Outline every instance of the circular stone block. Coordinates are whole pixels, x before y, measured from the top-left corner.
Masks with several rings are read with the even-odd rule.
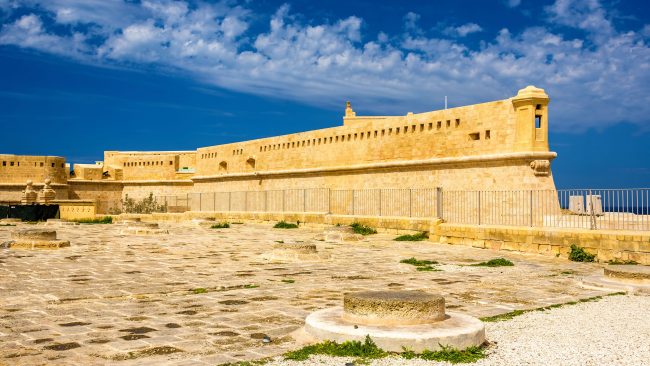
[[[417,291],[366,291],[344,294],[344,310],[343,319],[352,323],[370,325],[408,325],[434,323],[445,319],[445,302],[443,296]]]
[[[604,275],[611,278],[624,281],[639,282],[646,283],[650,283],[650,266],[634,265],[609,265],[604,268]]]
[[[7,224],[11,224],[22,223],[22,220],[18,218],[3,218],[5,219],[0,219],[0,223]]]
[[[276,243],[273,247],[274,249],[290,251],[298,253],[310,254],[311,253],[317,253],[316,245],[311,243],[291,242],[287,242],[283,243]]]
[[[11,237],[15,240],[56,240],[56,230],[40,229],[22,229],[24,230],[19,230],[12,232]]]
[[[467,315],[455,313],[447,313],[445,319],[431,324],[420,324],[404,326],[386,326],[355,324],[343,320],[344,310],[341,306],[314,312],[305,319],[305,332],[320,341],[328,340],[340,343],[353,340],[362,342],[368,334],[379,348],[392,352],[403,352],[405,348],[420,353],[425,350],[435,351],[440,350],[442,346],[461,350],[473,346],[479,346],[485,342],[485,330],[484,325],[480,320]]]
[[[358,234],[354,233],[354,231],[351,227],[347,226],[332,226],[325,229],[323,233],[317,234],[314,238],[315,240],[324,241],[330,243],[342,243],[348,241],[363,241],[365,236]]]
[[[19,249],[55,249],[65,247],[69,247],[70,245],[69,241],[65,240],[56,240],[56,230],[40,229],[25,229],[21,230],[15,231],[11,234],[13,240],[4,244],[6,248]]]

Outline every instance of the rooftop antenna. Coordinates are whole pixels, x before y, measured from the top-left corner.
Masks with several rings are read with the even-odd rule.
[[[448,105],[447,96],[445,96],[445,111],[447,109]]]

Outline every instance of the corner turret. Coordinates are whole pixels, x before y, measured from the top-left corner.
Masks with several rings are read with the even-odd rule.
[[[548,138],[548,106],[550,99],[543,89],[530,85],[525,88],[520,90],[517,95],[511,99],[514,107],[516,116],[515,133],[515,143],[514,147],[516,151],[549,151]]]

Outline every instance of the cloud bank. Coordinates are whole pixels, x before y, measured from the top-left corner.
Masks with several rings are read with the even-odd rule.
[[[357,108],[378,113],[401,113],[439,108],[446,94],[454,106],[510,97],[520,88],[530,84],[545,88],[551,97],[551,123],[556,130],[577,130],[590,127],[602,127],[624,121],[642,126],[647,124],[650,113],[650,24],[635,31],[616,28],[607,9],[596,0],[558,0],[544,9],[544,26],[529,27],[516,34],[503,27],[497,34],[489,34],[479,24],[469,23],[449,27],[431,37],[418,25],[420,16],[413,12],[396,18],[404,23],[404,33],[371,35],[362,33],[364,20],[355,16],[314,24],[307,22],[286,4],[278,8],[266,24],[258,25],[260,16],[247,6],[228,1],[215,4],[160,0],[125,1],[87,0],[0,0],[0,45],[15,46],[61,56],[87,64],[151,69],[187,75],[202,83],[241,92],[276,97],[324,107],[340,106],[343,99],[351,98]],[[482,37],[481,46],[472,48],[462,42],[469,36]],[[508,1],[506,5],[517,6],[521,1]]]

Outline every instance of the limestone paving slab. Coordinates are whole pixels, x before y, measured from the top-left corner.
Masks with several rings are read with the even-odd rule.
[[[395,242],[390,234],[371,235],[363,241],[334,245],[316,240],[317,251],[328,256],[327,260],[272,263],[259,259],[278,240],[310,241],[321,230],[306,228],[291,230],[272,229],[271,224],[246,224],[218,230],[187,224],[159,224],[170,234],[159,236],[122,236],[120,225],[82,225],[57,227],[57,239],[73,241],[73,246],[52,251],[19,251],[0,249],[0,347],[0,365],[93,364],[175,364],[243,360],[280,354],[299,347],[289,335],[304,324],[305,317],[313,311],[342,304],[343,292],[375,290],[423,290],[444,295],[449,311],[480,317],[526,308],[533,308],[604,294],[607,290],[581,288],[576,280],[581,277],[602,273],[602,265],[580,264],[552,257],[419,242]],[[440,262],[439,271],[421,272],[399,260],[412,257]],[[516,263],[514,267],[491,268],[466,266],[495,257],[505,257]],[[13,227],[0,227],[0,243],[9,240]],[[258,334],[270,335],[272,342],[264,345]],[[173,347],[177,352],[165,354],[163,347]]]

